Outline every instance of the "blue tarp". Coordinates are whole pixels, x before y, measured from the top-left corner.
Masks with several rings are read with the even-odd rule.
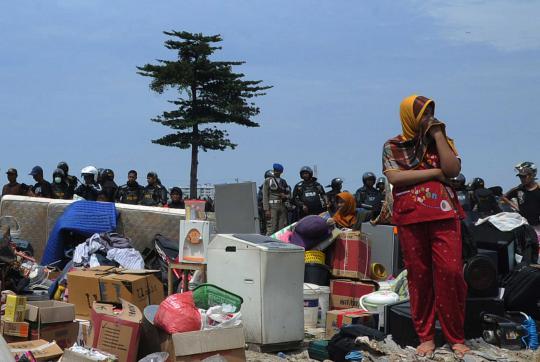
[[[90,236],[95,233],[110,232],[116,230],[117,217],[115,203],[87,201],[81,200],[73,203],[66,208],[64,212],[59,218],[49,236],[43,255],[41,265],[48,265],[64,258],[64,248],[63,231],[72,231],[85,236]]]

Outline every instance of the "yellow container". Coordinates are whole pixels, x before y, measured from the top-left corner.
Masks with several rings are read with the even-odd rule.
[[[310,263],[321,264],[325,264],[325,256],[324,252],[316,250],[308,250],[310,251],[305,251],[305,262],[306,264]]]
[[[5,312],[4,316],[4,320],[10,322],[24,322],[27,299],[26,297],[14,295],[7,295],[6,302]]]

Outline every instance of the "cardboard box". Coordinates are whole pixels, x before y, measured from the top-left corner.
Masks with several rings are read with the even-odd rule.
[[[330,301],[331,309],[341,309],[358,308],[360,299],[364,295],[374,292],[378,289],[376,283],[371,283],[368,281],[354,281],[343,279],[336,279],[331,281],[330,286]]]
[[[61,348],[57,344],[53,342],[49,342],[45,340],[36,340],[32,341],[13,343],[9,343],[8,346],[10,348],[12,355],[16,358],[23,354],[27,351],[31,351],[34,356],[39,362],[44,361],[55,360],[59,358],[63,353]]]
[[[37,325],[38,324],[31,324],[30,329],[30,339],[35,340],[42,339],[50,341],[55,341],[62,349],[68,348],[78,341],[79,331],[79,323],[75,321],[65,322]]]
[[[6,298],[4,318],[5,321],[14,322],[24,322],[27,298],[22,296],[15,295],[9,294]]]
[[[133,362],[137,361],[138,349],[143,315],[140,310],[135,305],[122,299],[121,312],[116,309],[117,305],[110,303],[102,303],[94,302],[92,312],[92,323],[93,327],[92,336],[92,347],[112,354],[118,357],[120,362]]]
[[[143,322],[141,341],[145,342],[140,344],[139,355],[144,356],[156,352],[168,352],[170,356],[167,362],[194,361],[201,361],[209,357],[219,355],[230,361],[238,362],[245,361],[245,343],[244,330],[243,326],[224,329],[207,330],[170,335],[154,325],[145,315]]]
[[[27,303],[25,320],[42,324],[66,322],[72,322],[75,318],[75,307],[73,304],[57,301],[50,300],[48,301],[32,301]]]
[[[362,309],[354,308],[349,309],[329,311],[328,310],[326,320],[326,339],[331,339],[334,335],[338,333],[341,328],[345,325],[352,324],[357,324],[362,323],[358,320],[363,319],[369,319],[373,316],[370,313]]]
[[[334,243],[334,254],[332,262],[332,275],[336,277],[359,279],[369,278],[370,268],[371,252],[367,235],[358,231],[348,231],[340,234]]]
[[[127,273],[119,268],[113,268],[106,266],[102,266],[85,270],[80,270],[72,271],[68,273],[69,302],[74,304],[77,317],[82,318],[89,318],[91,311],[93,302],[97,302],[120,303],[120,299],[130,302],[142,310],[148,305],[155,304],[160,304],[164,299],[164,292],[162,283],[155,275],[138,273],[134,274]]]
[[[161,351],[166,351],[171,356],[168,361],[177,362],[200,362],[207,358],[218,355],[222,356],[229,362],[242,362],[246,361],[245,352],[245,343],[244,330],[243,325],[231,328],[206,330],[169,335],[167,339],[161,344]]]
[[[1,334],[7,336],[20,337],[27,338],[29,334],[29,323],[25,322],[15,322],[7,321],[2,318],[1,325]]]

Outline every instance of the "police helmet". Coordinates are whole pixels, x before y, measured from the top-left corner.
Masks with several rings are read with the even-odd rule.
[[[172,187],[170,192],[171,196],[173,194],[177,194],[181,196],[183,195],[182,191],[180,187]]]
[[[104,180],[114,180],[114,173],[112,169],[104,169],[101,174],[101,179]]]
[[[273,170],[269,169],[271,170],[267,170],[264,174],[264,177],[265,179],[271,177],[273,177]]]
[[[57,168],[62,169],[64,171],[65,175],[67,175],[69,170],[69,166],[68,165],[65,161],[62,161],[57,164]]]
[[[517,171],[517,175],[515,176],[524,176],[531,175],[536,178],[537,172],[537,168],[535,164],[531,162],[522,162],[515,166],[515,170]]]
[[[474,178],[471,184],[471,189],[473,190],[480,189],[485,187],[485,183],[483,179],[478,177]]]
[[[305,172],[309,173],[310,176],[313,176],[313,171],[311,167],[307,166],[303,166],[300,171],[300,176]]]
[[[386,185],[386,178],[384,177],[379,177],[377,180],[376,185],[380,185],[381,184]]]
[[[376,178],[376,177],[374,173],[370,172],[365,172],[367,173],[364,173],[362,177],[362,181],[365,183],[368,179],[373,179],[375,182]]]
[[[96,167],[92,166],[87,166],[81,170],[81,176],[84,180],[85,175],[92,175],[93,177],[94,182],[97,182],[98,178],[98,170]]]
[[[65,178],[65,174],[64,170],[60,168],[56,168],[53,173],[53,179],[57,177],[61,177],[63,179]]]
[[[342,187],[343,181],[341,178],[334,178],[333,180],[332,178],[330,185],[325,186],[328,187],[330,187],[334,189],[340,189]]]

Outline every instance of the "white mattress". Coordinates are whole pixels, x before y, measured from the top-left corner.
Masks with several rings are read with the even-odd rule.
[[[35,252],[36,259],[40,260],[50,232],[53,228],[57,220],[64,210],[74,200],[58,200],[7,195],[3,197],[0,206],[0,216],[14,216],[20,224],[21,230],[20,237],[31,242]],[[116,208],[119,213],[117,231],[132,239],[135,248],[141,251],[146,247],[152,247],[152,242],[155,234],[159,233],[170,239],[179,240],[179,224],[185,217],[185,210],[122,204],[116,204]],[[213,218],[214,214],[210,214],[208,218]]]

